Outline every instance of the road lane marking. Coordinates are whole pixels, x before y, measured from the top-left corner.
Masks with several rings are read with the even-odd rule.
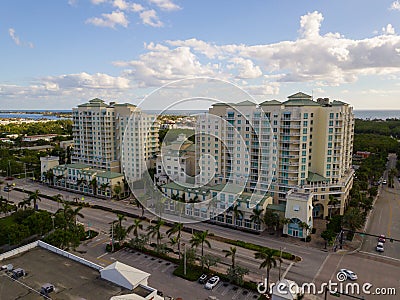
[[[331,255],[332,254],[328,254],[318,270],[312,282],[315,283],[316,278],[319,276],[326,263]]]
[[[282,278],[283,280],[291,268],[293,266],[294,262],[291,262],[290,264],[286,269],[282,276]]]
[[[391,236],[391,232],[392,216],[392,208],[391,201],[392,200],[388,199],[389,205],[389,220],[388,225],[387,236],[389,237]]]
[[[101,255],[96,258],[99,259],[109,254],[107,253],[105,253]]]

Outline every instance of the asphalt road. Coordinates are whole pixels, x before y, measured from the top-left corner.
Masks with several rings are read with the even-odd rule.
[[[201,230],[208,230],[216,235],[236,240],[236,239],[261,245],[276,249],[282,248],[284,250],[302,258],[302,261],[293,264],[289,261],[284,261],[281,274],[286,273],[285,278],[301,283],[311,281],[326,257],[327,253],[318,249],[308,247],[308,245],[299,241],[299,245],[284,242],[271,236],[261,235],[261,236],[207,223],[199,223],[186,226]],[[96,209],[85,208],[81,211],[85,217],[81,222],[100,232],[108,233],[110,227],[109,223],[116,219],[115,214]],[[254,252],[238,247],[237,263],[250,269],[249,279],[255,281],[263,280],[266,271],[258,269],[260,262],[254,258]],[[82,200],[82,195],[72,193],[51,188],[47,186],[21,179],[14,181],[18,187],[28,190],[34,190],[38,189],[43,193],[49,195],[55,195],[59,193],[63,195],[64,199],[71,200],[77,197]],[[140,215],[141,211],[127,201],[117,201],[103,200],[91,197],[84,196],[84,202],[88,202],[92,204],[98,204],[122,210]],[[223,256],[222,249],[229,249],[230,245],[211,240],[212,249],[205,248],[205,252],[220,256],[223,263],[230,264],[230,259]],[[39,208],[47,210],[54,213],[61,205],[51,200],[43,199],[38,203]],[[27,196],[26,194],[12,190],[9,195],[11,200],[17,203]],[[278,268],[271,270],[271,279],[274,280],[278,279]],[[184,233],[182,241],[187,243],[190,240],[191,234]],[[146,212],[146,216],[151,219],[153,216]],[[125,225],[132,224],[129,218]],[[2,191],[3,194],[6,198],[9,194]],[[163,228],[164,235],[168,227]]]
[[[379,196],[376,201],[368,224],[366,232],[371,234],[378,235],[384,234],[389,237],[400,240],[400,184],[397,179],[394,179],[395,188],[391,188],[384,184],[381,188]],[[391,243],[387,238],[384,247],[385,251],[381,253],[376,252],[375,248],[377,244],[377,238],[365,236],[362,247],[362,251],[379,254],[380,255],[400,259],[400,242],[395,242]],[[387,180],[388,169],[395,168],[397,159],[393,154],[389,156],[387,168],[383,178]]]

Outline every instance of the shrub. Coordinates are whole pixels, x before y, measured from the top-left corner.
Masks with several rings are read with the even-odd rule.
[[[309,234],[306,238],[306,242],[310,242],[311,241],[311,237]]]

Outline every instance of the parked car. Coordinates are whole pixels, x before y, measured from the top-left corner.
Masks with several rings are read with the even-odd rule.
[[[347,275],[347,278],[351,280],[357,280],[358,278],[357,274],[356,274],[352,271],[348,269],[340,269],[340,273],[341,272]]]
[[[47,295],[52,292],[54,291],[54,285],[50,284],[51,283],[48,283],[44,284],[41,288],[40,294],[41,293],[43,295]]]
[[[376,251],[380,252],[384,252],[384,247],[382,242],[378,242],[378,243],[376,247]]]
[[[383,179],[382,184],[386,185],[388,183],[386,182],[388,181],[384,180]]]
[[[208,277],[207,274],[203,274],[199,277],[198,282],[201,284],[205,284],[207,280]]]
[[[214,276],[209,279],[208,280],[205,285],[205,288],[210,290],[212,289],[219,283],[220,279],[218,276]]]
[[[385,243],[386,240],[385,235],[380,235],[378,239],[378,242]]]
[[[12,272],[12,278],[14,279],[18,279],[26,275],[25,271],[23,269],[19,268],[15,269]]]
[[[3,189],[4,192],[10,192],[12,189],[12,187],[10,186],[5,186]]]

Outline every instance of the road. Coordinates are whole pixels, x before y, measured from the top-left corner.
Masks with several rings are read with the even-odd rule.
[[[392,237],[396,239],[400,240],[400,184],[395,177],[394,182],[395,187],[391,188],[387,185],[383,185],[380,190],[380,193],[375,203],[367,228],[366,232],[371,234],[378,235],[384,234],[388,237]],[[400,259],[400,242],[391,242],[387,240],[384,245],[385,251],[379,255]],[[372,253],[376,253],[375,248],[377,244],[377,238],[365,236],[361,251]],[[388,171],[396,166],[397,158],[394,154],[390,154],[384,177],[387,181]]]
[[[285,261],[282,265],[282,273],[287,273],[285,278],[301,283],[311,281],[328,254],[318,249],[308,247],[306,243],[298,245],[284,242],[268,235],[257,235],[215,225],[207,223],[198,223],[185,226],[200,230],[208,230],[215,235],[231,239],[244,241],[276,249],[283,248],[284,250],[302,258],[302,261],[293,264],[289,261]],[[100,232],[108,233],[110,227],[109,223],[116,219],[115,214],[98,209],[84,208],[80,211],[84,214],[85,218],[81,222]],[[258,269],[261,261],[254,259],[254,252],[238,247],[237,263],[248,268],[251,274],[248,279],[255,281],[263,280],[266,271]],[[38,189],[43,193],[51,196],[59,193],[63,195],[64,199],[72,200],[76,197],[82,198],[82,195],[54,189],[47,186],[21,179],[22,180],[15,180],[17,186],[32,191]],[[115,201],[105,200],[84,196],[84,201],[93,204],[97,204],[121,210],[140,215],[141,211],[135,206],[129,204],[129,201]],[[223,256],[222,249],[227,249],[231,246],[211,239],[212,249],[205,248],[205,252],[220,256],[223,263],[230,264],[230,259]],[[53,201],[43,198],[38,204],[40,209],[44,209],[54,213],[61,205]],[[10,192],[10,200],[18,202],[27,196],[23,193],[14,190]],[[271,271],[271,276],[272,280],[278,279],[279,268],[276,268]],[[187,233],[183,233],[183,242],[189,243],[191,235]],[[147,212],[144,215],[150,219],[155,217]],[[126,224],[131,224],[133,220],[127,219]],[[168,227],[164,227],[162,231],[164,235]],[[9,195],[2,191],[5,197]],[[145,229],[148,224],[144,222]]]

